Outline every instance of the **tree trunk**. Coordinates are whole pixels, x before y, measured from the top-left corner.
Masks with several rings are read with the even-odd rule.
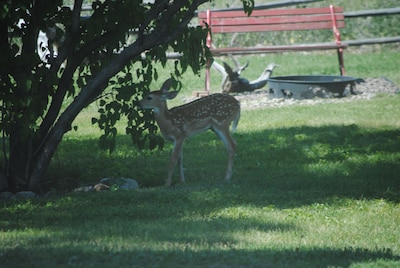
[[[64,126],[58,126],[53,128],[48,137],[35,161],[34,166],[32,173],[29,178],[29,189],[35,192],[42,192],[41,186],[42,182],[47,170],[51,160],[65,132],[67,132],[69,128]]]
[[[7,190],[9,188],[8,185],[7,179],[5,174],[2,168],[0,166],[0,192]]]
[[[26,190],[27,184],[27,180],[29,177],[30,164],[32,160],[32,143],[31,139],[26,139],[22,138],[22,134],[18,125],[14,126],[10,134],[10,140],[8,170],[6,171],[8,180],[8,185],[10,190],[13,191]]]

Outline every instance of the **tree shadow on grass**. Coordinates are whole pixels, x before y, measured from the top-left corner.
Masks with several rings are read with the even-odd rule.
[[[400,201],[400,181],[397,176],[400,172],[400,130],[367,130],[354,125],[346,126],[331,125],[322,127],[297,127],[265,130],[261,132],[239,133],[233,135],[238,145],[231,190],[241,197],[243,202],[265,204],[269,202],[279,207],[292,207],[317,202],[336,197],[378,199],[382,198],[396,203]],[[162,186],[165,180],[168,159],[172,145],[168,144],[164,152],[140,153],[134,149],[128,137],[119,137],[117,151],[110,155],[98,149],[96,140],[65,140],[54,160],[50,176],[56,184],[60,177],[76,179],[76,184],[95,182],[104,177],[134,177],[142,187]],[[190,138],[184,145],[186,186],[207,190],[217,187],[230,187],[223,180],[227,158],[223,144],[213,133],[209,132]],[[245,192],[259,193],[260,198],[254,201],[254,194],[246,198]],[[177,182],[178,171],[172,179]]]
[[[135,250],[108,251],[95,247],[90,251],[77,247],[72,246],[67,248],[54,249],[47,253],[35,250],[31,253],[39,253],[35,257],[27,258],[27,252],[23,253],[21,249],[16,249],[6,254],[17,256],[19,255],[18,261],[7,261],[7,255],[1,258],[5,267],[41,267],[51,265],[56,265],[52,267],[65,267],[65,265],[79,267],[198,267],[349,267],[352,265],[358,265],[367,264],[371,267],[380,264],[386,267],[396,267],[399,263],[399,258],[393,256],[390,252],[380,251],[374,252],[359,248],[353,249],[352,248],[340,250],[289,250],[285,251],[255,250],[251,251],[235,250],[222,250],[218,251],[202,250],[197,250],[193,251],[189,249],[184,251],[155,250],[151,249]],[[49,253],[53,255],[60,255],[60,257],[48,260]],[[69,255],[64,254],[69,251]]]
[[[316,202],[334,197],[378,199],[384,199],[398,203],[400,199],[400,181],[397,176],[400,172],[400,130],[383,130],[369,131],[353,125],[349,126],[299,127],[280,129],[274,129],[248,135],[243,135],[237,138],[239,144],[239,151],[236,160],[236,172],[235,177],[240,185],[245,185],[249,190],[270,193],[280,207],[295,206],[302,205],[301,202]],[[289,195],[298,196],[299,203],[290,204],[278,196],[284,197]]]

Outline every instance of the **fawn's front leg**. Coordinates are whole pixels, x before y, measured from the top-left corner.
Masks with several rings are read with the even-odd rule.
[[[182,165],[183,165],[181,157],[182,155],[182,150],[183,140],[177,140],[175,141],[174,142],[174,147],[171,155],[169,160],[168,167],[168,175],[167,180],[165,185],[167,186],[171,186],[172,178],[175,166],[176,166],[177,162],[179,162],[181,175],[181,181],[184,180],[183,173],[183,169]]]
[[[184,174],[183,161],[183,146],[181,146],[180,153],[179,152],[178,162],[180,174],[180,182],[183,183],[185,182]]]

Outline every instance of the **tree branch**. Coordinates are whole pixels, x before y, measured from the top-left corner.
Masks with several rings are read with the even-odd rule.
[[[124,49],[121,53],[117,55],[98,73],[92,78],[60,116],[51,129],[48,135],[46,142],[40,150],[37,159],[36,165],[33,170],[29,184],[31,189],[39,185],[41,180],[54,153],[65,132],[69,130],[72,122],[83,108],[85,107],[99,95],[103,92],[110,78],[114,76],[133,59],[140,56],[141,53],[162,44],[169,43],[183,33],[199,5],[208,0],[199,0],[193,2],[186,11],[182,18],[174,28],[168,28],[175,15],[181,12],[181,8],[185,6],[181,1],[173,1],[173,3],[161,16],[155,28],[151,33],[147,34],[145,25],[150,25],[152,19],[143,24],[141,31],[143,38],[139,38],[133,43]],[[169,2],[165,0],[161,3]],[[78,57],[83,57],[83,54]]]
[[[51,67],[51,71],[57,73],[62,63],[67,59],[68,55],[71,55],[79,39],[80,33],[80,23],[81,19],[80,15],[82,8],[83,0],[76,0],[74,2],[71,19],[71,24],[69,29],[66,33],[65,39],[62,45],[59,49],[59,53],[57,57],[53,61]]]
[[[72,83],[72,78],[75,71],[79,63],[72,61],[70,61],[67,66],[62,75],[59,81],[56,93],[54,94],[49,108],[40,126],[39,133],[39,139],[43,138],[47,135],[49,130],[58,116],[65,96],[68,89]],[[53,73],[57,73],[62,63],[66,60],[68,55],[71,54],[77,42],[79,34],[80,14],[82,7],[83,0],[75,0],[72,15],[72,21],[70,29],[66,34],[66,39],[63,45],[60,49],[60,53],[52,65],[50,71]]]
[[[86,44],[69,59],[68,60],[66,67],[58,83],[57,91],[53,97],[51,104],[41,125],[39,135],[40,137],[44,137],[48,133],[50,129],[53,125],[56,119],[59,115],[60,110],[66,94],[68,90],[71,86],[73,82],[73,76],[77,68],[82,62],[89,53],[97,48],[102,46],[113,37],[113,33],[106,33],[99,37]]]

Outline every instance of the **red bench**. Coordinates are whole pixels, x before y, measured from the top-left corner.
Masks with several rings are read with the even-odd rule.
[[[343,56],[343,51],[348,45],[342,44],[339,29],[345,27],[343,8],[330,5],[329,7],[315,8],[294,8],[253,10],[252,14],[249,16],[242,11],[213,11],[209,10],[198,13],[200,25],[208,25],[211,32],[207,39],[207,45],[214,56],[245,54],[267,53],[293,51],[327,50],[332,49],[337,50],[340,71],[341,75],[345,75],[345,70]],[[322,43],[304,44],[263,46],[245,47],[225,47],[221,48],[212,46],[212,34],[223,33],[256,32],[281,31],[291,31],[320,30],[325,29],[333,30],[333,37],[332,41]],[[210,75],[208,66],[206,73],[206,91],[209,92],[209,83]]]

